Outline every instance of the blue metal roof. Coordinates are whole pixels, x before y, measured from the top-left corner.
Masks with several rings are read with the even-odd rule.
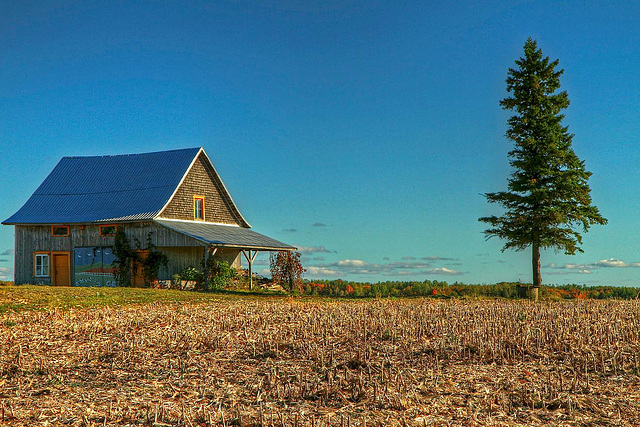
[[[144,220],[153,219],[163,208],[170,199],[201,148],[190,148],[177,150],[127,155],[81,157],[64,157],[18,212],[3,222],[3,224],[37,224],[78,223]]]
[[[155,222],[165,227],[198,240],[208,245],[224,247],[233,247],[243,249],[278,250],[295,250],[296,248],[246,228],[241,227],[200,222],[186,221],[166,220],[156,219]]]

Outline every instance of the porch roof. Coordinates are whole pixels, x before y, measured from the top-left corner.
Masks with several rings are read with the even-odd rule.
[[[297,249],[296,248],[264,235],[258,233],[247,228],[229,225],[225,225],[196,221],[167,220],[157,219],[154,222],[167,228],[195,239],[212,246],[219,247],[231,247],[241,249],[273,251],[285,250],[289,251]]]

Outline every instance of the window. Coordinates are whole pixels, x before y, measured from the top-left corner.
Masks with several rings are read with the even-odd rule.
[[[115,236],[116,231],[118,226],[114,225],[99,225],[99,235],[105,237],[111,236]]]
[[[194,218],[197,220],[203,220],[205,219],[205,215],[204,196],[194,196]]]
[[[34,253],[34,277],[49,277],[49,253],[43,252],[45,253]]]
[[[69,230],[69,226],[67,225],[63,225],[59,226],[51,226],[51,235],[54,236],[62,237],[66,237],[70,235]]]

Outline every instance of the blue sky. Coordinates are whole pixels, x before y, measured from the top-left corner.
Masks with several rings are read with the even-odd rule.
[[[572,100],[564,121],[575,135],[574,148],[591,172],[592,197],[610,224],[594,228],[584,236],[584,254],[572,257],[550,251],[542,254],[543,282],[640,285],[640,234],[635,219],[639,196],[637,161],[640,157],[639,83],[640,5],[632,2],[556,1],[326,1],[310,2],[248,0],[211,2],[185,1],[1,1],[0,26],[0,216],[4,220],[17,210],[64,155],[116,154],[204,146],[242,212],[255,230],[300,247],[308,276],[370,281],[431,279],[477,283],[531,279],[530,252],[500,252],[503,242],[485,239],[478,218],[500,211],[487,203],[480,193],[505,189],[509,169],[506,155],[511,146],[504,136],[508,114],[497,103],[506,96],[505,77],[529,35],[537,40],[545,55],[559,59],[565,73],[560,81]],[[0,280],[12,275],[13,227],[1,226],[0,231]]]

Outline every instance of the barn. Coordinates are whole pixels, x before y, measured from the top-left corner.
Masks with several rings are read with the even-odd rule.
[[[160,270],[158,280],[169,280],[177,273],[189,266],[199,267],[205,257],[212,254],[217,259],[226,261],[239,268],[243,257],[250,269],[258,251],[296,250],[292,246],[253,231],[239,210],[202,147],[138,154],[79,157],[64,157],[20,209],[1,224],[15,225],[15,253],[14,282],[68,286],[115,286],[114,243],[116,232],[122,230],[130,242],[138,242],[140,252],[144,254],[146,244],[151,244],[168,258],[167,268]],[[133,286],[144,286],[142,277],[133,273],[131,280]]]

